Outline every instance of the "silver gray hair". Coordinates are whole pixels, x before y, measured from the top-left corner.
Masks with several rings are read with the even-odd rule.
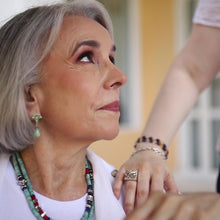
[[[52,5],[35,7],[27,10],[17,15],[6,23],[0,30],[0,152],[8,152],[19,151],[34,143],[34,125],[27,113],[25,101],[25,92],[28,87],[39,82],[40,65],[50,51],[58,35],[63,21],[65,17],[75,15],[88,17],[96,21],[106,28],[113,39],[113,30],[111,20],[106,10],[103,5],[95,0],[77,0],[66,3],[60,3]]]

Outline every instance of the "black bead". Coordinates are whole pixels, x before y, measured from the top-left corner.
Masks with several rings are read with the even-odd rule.
[[[149,137],[149,142],[152,143],[153,142],[153,138],[151,137]]]
[[[167,151],[167,147],[164,143],[163,145],[163,149],[162,147],[163,151]]]
[[[156,139],[156,144],[159,145],[160,145],[160,140],[158,139]]]

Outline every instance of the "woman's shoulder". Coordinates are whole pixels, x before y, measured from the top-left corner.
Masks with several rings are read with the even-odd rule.
[[[6,168],[7,164],[9,160],[10,154],[2,153],[0,153],[0,171],[4,169],[2,168]]]
[[[0,187],[1,185],[3,180],[4,174],[6,171],[7,166],[9,159],[10,155],[9,154],[1,153],[0,154]]]
[[[110,184],[112,186],[114,181],[114,177],[113,177],[112,173],[115,169],[116,168],[107,162],[102,158],[96,154],[92,151],[91,150],[87,150],[87,156],[91,163],[93,168],[93,173],[96,178],[101,179],[105,178]]]
[[[101,167],[101,169],[105,169],[107,173],[108,172],[109,174],[109,172],[111,173],[114,169],[115,171],[115,167],[110,164],[107,162],[102,158],[96,154],[92,151],[91,150],[87,150],[87,154],[88,158],[91,162],[93,166],[97,166],[98,165],[100,170]]]
[[[115,168],[104,160],[104,159],[97,155],[93,152],[89,150],[87,150],[87,156],[92,165],[93,171],[94,181],[95,197],[96,199],[95,206],[97,209],[96,215],[97,219],[104,219],[104,217],[108,216],[109,218],[107,219],[123,219],[125,216],[123,208],[123,194],[119,200],[117,200],[113,192],[112,187],[114,180],[114,179],[111,173]],[[108,209],[105,208],[108,207]],[[114,212],[111,211],[114,210]]]

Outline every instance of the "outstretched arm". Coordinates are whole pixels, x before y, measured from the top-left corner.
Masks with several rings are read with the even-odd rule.
[[[153,193],[145,204],[136,209],[133,213],[127,216],[126,220],[132,220],[136,219],[141,220],[151,220],[155,219],[159,220],[180,219],[193,220],[197,219],[216,220],[220,219],[220,211],[219,213],[220,205],[220,195],[216,193],[200,193],[180,195],[168,194],[157,193]]]
[[[168,145],[178,129],[192,108],[201,92],[209,85],[220,69],[220,28],[216,28],[195,24],[194,23],[191,34],[185,46],[172,63],[170,68],[161,88],[153,107],[149,118],[142,135],[150,136],[160,139]],[[125,210],[128,214],[134,207],[136,203],[137,207],[142,204],[147,198],[150,191],[161,191],[165,188],[167,191],[176,192],[177,190],[171,171],[170,171],[162,158],[156,153],[148,150],[137,153],[122,165],[115,180],[114,189],[116,197],[118,197],[122,186],[125,170],[134,169],[138,169],[139,173],[138,182],[129,181],[125,182]],[[149,146],[153,146],[150,143],[144,143]]]

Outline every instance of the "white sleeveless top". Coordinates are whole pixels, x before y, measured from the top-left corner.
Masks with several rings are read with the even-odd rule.
[[[194,23],[200,24],[208,26],[216,27],[220,27],[220,0],[200,0],[197,5],[197,7],[194,15],[193,22]]]

